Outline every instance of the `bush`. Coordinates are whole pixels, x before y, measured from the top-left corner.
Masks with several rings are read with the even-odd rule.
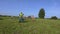
[[[56,19],[54,20],[59,19],[55,16],[52,16],[51,19]]]

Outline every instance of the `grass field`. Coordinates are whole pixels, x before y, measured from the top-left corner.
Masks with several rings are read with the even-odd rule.
[[[60,20],[55,20],[43,19],[35,19],[35,21],[29,20],[23,23],[19,23],[18,19],[16,18],[5,17],[1,17],[4,19],[0,20],[0,34],[60,34]]]

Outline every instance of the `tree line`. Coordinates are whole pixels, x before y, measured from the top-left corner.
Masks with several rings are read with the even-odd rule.
[[[44,8],[41,8],[39,11],[38,16],[39,18],[44,19],[45,17],[45,12]],[[58,19],[57,16],[51,16],[50,20],[51,19]],[[2,15],[0,15],[0,17],[12,17],[12,16]],[[31,18],[31,16],[28,16],[28,18]],[[15,17],[19,18],[17,16],[13,16],[14,17]],[[0,18],[0,19],[1,19],[2,18]]]

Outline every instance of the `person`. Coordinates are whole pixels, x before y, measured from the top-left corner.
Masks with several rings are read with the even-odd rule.
[[[19,22],[23,22],[24,20],[23,15],[25,15],[21,12],[19,15]]]
[[[34,21],[35,23],[35,18],[33,14],[31,17],[33,23]]]

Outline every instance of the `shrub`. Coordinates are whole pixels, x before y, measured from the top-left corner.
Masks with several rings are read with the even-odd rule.
[[[56,19],[54,20],[59,19],[55,16],[52,16],[51,19]]]

